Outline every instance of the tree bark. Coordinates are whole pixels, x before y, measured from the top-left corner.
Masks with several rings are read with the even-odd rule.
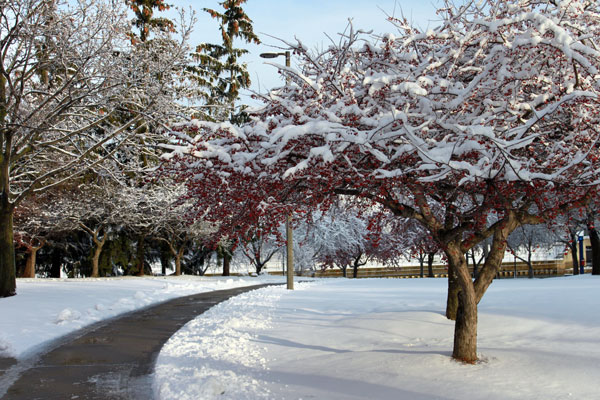
[[[459,297],[460,287],[457,282],[454,270],[453,262],[449,258],[448,263],[448,291],[447,296],[446,317],[451,320],[456,320],[459,303]]]
[[[449,245],[446,251],[449,263],[452,267],[456,280],[454,284],[460,288],[456,296],[456,317],[454,337],[454,344],[452,357],[457,360],[468,363],[474,363],[477,359],[477,297],[475,294],[475,290],[467,264],[465,256],[457,246]]]
[[[501,264],[507,245],[506,240],[508,236],[518,225],[515,215],[511,213],[505,221],[495,229],[490,250],[476,280],[472,280],[465,258],[465,254],[461,251],[461,247],[455,243],[449,243],[445,250],[449,263],[453,267],[457,282],[460,288],[456,318],[453,357],[458,360],[469,363],[474,363],[477,359],[477,305],[492,282]]]
[[[592,254],[592,275],[600,275],[600,237],[597,231],[594,227],[590,226],[589,225],[588,230],[591,244]]]
[[[141,234],[138,239],[137,247],[136,252],[136,266],[138,270],[137,272],[137,276],[144,276],[144,247],[145,237]]]
[[[454,344],[452,357],[457,360],[468,363],[473,363],[477,361],[477,332],[478,314],[476,298],[474,290],[461,290],[458,295],[459,303],[455,325],[454,340]]]
[[[60,251],[56,248],[55,247],[52,253],[51,262],[50,277],[53,278],[60,278],[61,274],[62,259],[62,255]]]
[[[12,207],[8,202],[4,195],[0,194],[0,298],[16,295],[16,269],[13,230],[13,211]]]
[[[99,277],[99,261],[100,257],[103,247],[106,242],[107,235],[105,233],[102,240],[98,240],[97,234],[94,233],[93,239],[95,246],[94,253],[92,259],[92,272],[91,277]]]
[[[229,255],[227,250],[225,250],[223,254],[222,267],[222,276],[230,276],[230,264],[231,256]]]
[[[24,270],[23,269],[22,276],[24,278],[35,278],[35,273],[36,255],[32,248],[28,248],[30,249],[27,249],[27,257]]]
[[[528,259],[528,263],[527,261],[528,267],[528,277],[529,279],[533,279],[534,277],[534,271],[532,262],[531,257],[531,249],[529,252]]]
[[[572,240],[570,244],[569,244],[572,256],[573,275],[578,275],[579,273],[578,249],[577,247],[578,241],[577,235],[572,233],[571,238]]]
[[[185,246],[182,245],[179,250],[175,255],[175,275],[180,277],[181,273],[181,261],[183,257],[183,254],[185,250]]]
[[[359,266],[355,263],[353,266],[353,277],[355,280],[358,276],[358,270]]]
[[[28,248],[27,255],[26,265],[23,274],[23,278],[35,278],[35,270],[37,253],[43,246],[43,244],[39,246],[32,246]]]
[[[434,277],[433,268],[433,264],[435,253],[430,253],[432,252],[428,253],[428,277],[432,278]]]
[[[14,207],[9,198],[10,192],[10,181],[9,177],[11,152],[13,132],[9,130],[4,130],[0,136],[0,181],[0,298],[12,296],[16,294],[16,269],[13,226],[13,215]],[[0,121],[4,126],[7,113],[6,86],[7,82],[5,76],[0,73]]]
[[[480,301],[495,277],[501,266],[507,245],[506,239],[510,233],[514,230],[516,223],[515,221],[511,219],[509,224],[501,229],[496,230],[493,237],[491,247],[488,252],[484,263],[479,272],[478,278],[473,283],[475,291],[477,304]]]
[[[473,263],[473,279],[476,279],[478,275],[478,262],[477,262],[474,248],[472,248],[471,251],[471,256]]]
[[[99,259],[101,254],[102,248],[97,243],[93,253],[92,260],[92,270],[91,277],[99,277]]]
[[[161,251],[160,255],[161,267],[161,271],[163,276],[166,276],[167,272],[166,273],[167,267],[170,267],[169,262],[170,258],[168,253],[162,250]]]

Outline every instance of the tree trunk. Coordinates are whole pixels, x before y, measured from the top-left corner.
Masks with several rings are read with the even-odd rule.
[[[175,276],[180,276],[181,274],[181,257],[177,256],[176,258],[175,256]]]
[[[145,237],[141,234],[138,239],[137,247],[136,252],[136,266],[138,270],[137,272],[137,276],[144,276],[144,247]]]
[[[433,264],[435,253],[430,253],[432,252],[428,253],[428,277],[432,278],[434,277],[433,268]]]
[[[471,249],[471,256],[473,263],[473,279],[476,279],[478,275],[478,265],[474,249]]]
[[[27,250],[27,257],[25,267],[23,271],[22,276],[24,278],[35,278],[35,274],[36,254],[32,248]]]
[[[59,252],[57,248],[54,248],[54,250],[52,253],[51,262],[50,277],[53,278],[60,278],[61,274],[62,259],[62,255],[61,252]]]
[[[353,277],[355,280],[358,276],[358,270],[359,266],[355,263],[353,266]]]
[[[345,278],[347,278],[347,265],[345,265],[341,267],[343,276]]]
[[[476,296],[474,290],[465,289],[460,291],[458,297],[459,303],[455,325],[454,340],[454,344],[452,357],[457,360],[468,363],[474,363],[477,359],[477,325],[478,321]]]
[[[477,298],[474,287],[464,254],[462,254],[458,246],[453,246],[449,245],[446,251],[448,258],[449,265],[451,265],[456,279],[454,285],[460,288],[456,297],[457,302],[453,352],[452,357],[457,360],[468,363],[474,363],[477,359]]]
[[[230,265],[231,257],[226,249],[223,253],[222,268],[222,276],[230,276]]]
[[[35,278],[35,271],[37,252],[41,249],[42,245],[38,246],[32,246],[28,249],[27,256],[26,264],[25,268],[23,272],[23,278]]]
[[[181,261],[183,257],[183,254],[185,250],[185,246],[182,245],[179,250],[175,256],[175,274],[176,276],[180,276],[181,274]]]
[[[0,194],[0,298],[11,296],[16,294],[16,269],[13,230],[13,217],[12,208],[5,197]]]
[[[102,248],[100,245],[96,244],[93,255],[92,260],[92,272],[91,277],[99,277],[99,259],[101,254]]]
[[[596,229],[592,227],[588,227],[589,235],[591,244],[592,254],[592,275],[600,275],[600,237]]]
[[[97,235],[98,234],[94,234],[93,240],[95,245],[94,253],[92,259],[92,272],[91,277],[99,277],[99,261],[100,257],[103,247],[106,242],[107,235],[105,233],[102,240],[98,240]]]
[[[424,276],[424,254],[421,254],[420,252],[418,259],[419,259],[420,271],[420,277],[423,278]]]
[[[571,244],[570,242],[569,246],[571,249],[571,259],[573,262],[573,275],[579,275],[579,260],[577,256],[577,235],[571,235]]]
[[[472,363],[477,360],[477,305],[491,284],[499,269],[507,246],[506,240],[509,235],[519,225],[514,214],[510,213],[504,224],[498,226],[494,231],[491,248],[487,254],[486,259],[477,279],[473,281],[467,267],[464,254],[460,250],[460,246],[450,243],[445,250],[449,261],[449,265],[453,266],[457,281],[460,286],[459,301],[455,330],[453,358],[465,362]]]
[[[170,267],[169,263],[170,257],[169,258],[169,253],[163,250],[162,249],[160,255],[161,267],[161,271],[163,276],[166,276],[167,272],[167,267]]]
[[[479,302],[496,276],[501,266],[507,245],[505,240],[514,229],[516,224],[511,218],[504,228],[497,230],[493,237],[491,247],[487,254],[485,261],[479,272],[479,276],[473,283],[476,295],[476,303]]]
[[[452,261],[448,260],[448,291],[447,296],[446,317],[451,320],[456,320],[459,303],[459,297],[460,287],[456,279],[455,272],[454,273],[455,268],[452,264]]]

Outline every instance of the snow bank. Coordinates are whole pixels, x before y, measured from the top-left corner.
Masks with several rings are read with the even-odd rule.
[[[161,398],[182,400],[209,399],[227,399],[238,400],[269,399],[269,392],[263,388],[261,380],[257,375],[266,370],[266,361],[263,357],[264,347],[257,343],[257,332],[265,332],[271,329],[273,305],[278,302],[285,289],[270,287],[263,290],[258,290],[242,294],[210,309],[202,317],[191,321],[166,343],[160,353],[155,372],[155,390]]]

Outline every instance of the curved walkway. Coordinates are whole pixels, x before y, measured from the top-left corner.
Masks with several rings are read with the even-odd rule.
[[[17,362],[8,359],[0,360],[0,394],[3,400],[34,399],[54,400],[85,399],[153,399],[152,376],[155,361],[164,343],[183,325],[216,304],[236,295],[269,285],[258,285],[247,287],[201,293],[172,300],[92,325],[55,342],[43,354]]]

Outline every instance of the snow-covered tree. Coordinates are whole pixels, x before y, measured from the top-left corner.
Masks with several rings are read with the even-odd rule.
[[[600,235],[597,228],[596,228],[598,220],[598,200],[588,203],[586,210],[585,226],[590,240],[591,252],[592,275],[600,275]]]
[[[556,242],[564,244],[565,248],[570,250],[572,258],[572,271],[573,275],[578,275],[580,267],[578,253],[578,239],[580,232],[585,229],[585,214],[583,209],[573,210],[560,216],[555,219],[550,227],[553,236]]]
[[[147,192],[147,203],[153,207],[152,211],[146,210],[153,222],[152,236],[166,243],[175,263],[175,275],[182,275],[182,263],[187,252],[195,246],[203,247],[202,242],[208,242],[207,238],[215,231],[212,226],[201,221],[189,221],[181,216],[186,214],[189,204],[178,202],[179,198],[184,194],[184,187],[165,180],[153,186],[145,188]]]
[[[69,217],[73,210],[75,202],[80,195],[75,186],[64,184],[46,192],[30,196],[23,201],[16,209],[14,215],[14,237],[16,246],[24,249],[27,257],[21,276],[31,278],[35,278],[37,252],[49,241],[53,241],[58,236],[77,228],[77,224],[72,221]]]
[[[100,276],[99,260],[104,247],[108,242],[110,236],[118,231],[121,223],[123,202],[121,197],[123,193],[120,187],[113,182],[101,180],[80,185],[77,189],[79,194],[78,199],[71,200],[71,209],[62,217],[69,220],[74,224],[75,228],[85,232],[89,237],[91,241],[90,257],[91,259],[91,276],[96,277]]]
[[[393,235],[394,240],[383,241],[384,247],[392,247],[384,251],[384,254],[389,253],[395,256],[386,256],[382,261],[396,267],[400,267],[401,259],[405,259],[410,261],[416,258],[419,262],[420,268],[420,276],[425,277],[424,269],[426,261],[428,266],[427,277],[434,277],[433,268],[433,264],[435,256],[440,253],[440,248],[426,229],[416,221],[412,219],[408,219],[388,217],[385,221],[387,227],[383,232],[388,232]]]
[[[448,309],[448,316],[456,319],[453,358],[471,363],[477,359],[477,306],[500,267],[509,234],[521,225],[541,223],[567,210],[583,206],[597,193],[600,171],[598,137],[600,54],[595,45],[600,37],[600,14],[595,1],[554,2],[489,0],[455,6],[448,2],[442,10],[440,26],[422,33],[402,21],[395,21],[400,33],[372,40],[351,29],[342,43],[315,56],[300,44],[293,49],[303,61],[301,70],[282,69],[291,83],[264,96],[266,103],[250,123],[237,127],[226,124],[199,123],[189,126],[195,130],[190,146],[176,149],[171,156],[173,169],[188,180],[189,194],[196,198],[199,212],[236,219],[236,229],[240,230],[240,216],[275,216],[327,206],[335,195],[355,196],[381,205],[399,217],[414,219],[427,229],[444,253],[459,289],[455,309]],[[476,280],[472,281],[464,253],[488,237],[493,242]]]
[[[325,267],[336,267],[341,269],[344,277],[346,277],[348,267],[357,269],[368,262],[370,254],[368,254],[369,242],[367,237],[368,233],[367,227],[368,221],[346,210],[342,211],[331,208],[328,213],[315,217],[311,227],[309,228],[312,241],[315,248],[315,261],[319,264]]]
[[[518,259],[526,263],[528,267],[528,278],[534,278],[534,271],[532,261],[533,254],[538,250],[549,250],[555,245],[556,241],[555,237],[545,224],[539,224],[537,225],[521,225],[511,233],[507,239],[507,246],[511,253]]]
[[[175,28],[175,24],[169,19],[161,17],[157,17],[153,14],[155,10],[162,11],[168,10],[170,6],[162,0],[126,0],[125,2],[134,13],[135,17],[133,23],[139,31],[139,35],[131,31],[131,38],[134,42],[139,41],[143,42],[148,39],[153,29],[158,29],[163,31],[174,32]]]
[[[240,251],[245,258],[255,267],[256,274],[260,274],[265,266],[281,248],[281,244],[275,234],[263,233],[260,229],[256,228],[256,229],[249,231],[245,237],[240,238]]]
[[[128,144],[137,145],[151,140],[138,137],[149,133],[128,129],[141,121],[153,119],[164,121],[177,109],[174,75],[178,74],[186,52],[184,39],[176,43],[166,34],[151,43],[137,46],[132,45],[126,34],[130,31],[125,7],[118,7],[116,3],[102,0],[63,1],[29,0],[9,0],[3,2],[0,11],[0,158],[0,297],[14,295],[16,289],[12,224],[14,209],[28,196],[46,190],[93,169],[100,174],[111,172],[100,168],[104,161],[114,156],[117,148]]]
[[[403,252],[408,252],[409,232],[401,231],[396,225],[387,229],[374,228],[374,224],[379,224],[387,222],[379,220],[380,214],[369,209],[363,210],[351,205],[344,206],[342,201],[339,206],[333,207],[323,214],[317,213],[313,216],[312,221],[308,227],[308,242],[314,250],[314,262],[324,267],[336,267],[342,270],[343,276],[347,277],[347,269],[351,268],[354,279],[358,277],[358,268],[365,265],[369,262],[376,260],[384,264],[393,265]]]

